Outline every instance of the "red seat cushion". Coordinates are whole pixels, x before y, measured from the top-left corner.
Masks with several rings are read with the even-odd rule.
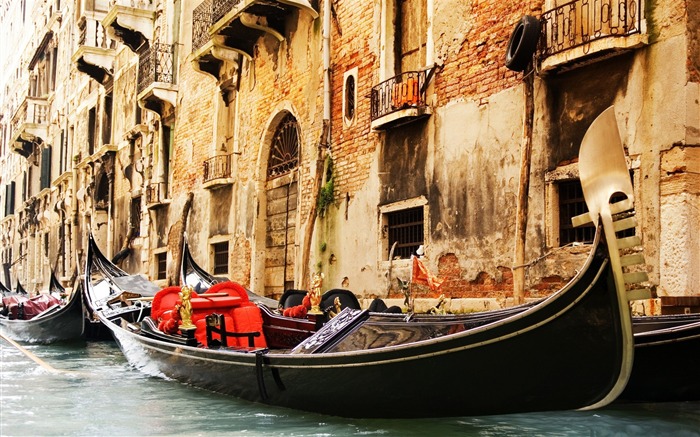
[[[266,348],[267,346],[263,333],[263,322],[259,307],[253,304],[243,306],[234,308],[231,312],[234,326],[234,331],[239,333],[248,332],[260,332],[260,336],[254,338],[255,347],[262,348]],[[242,347],[248,347],[249,345],[247,337],[236,338],[238,345]]]

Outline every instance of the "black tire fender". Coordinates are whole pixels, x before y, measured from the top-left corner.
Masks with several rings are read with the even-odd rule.
[[[509,40],[506,52],[505,64],[508,69],[520,72],[526,69],[531,60],[536,49],[540,34],[540,21],[536,17],[525,15],[520,20],[515,27]]]

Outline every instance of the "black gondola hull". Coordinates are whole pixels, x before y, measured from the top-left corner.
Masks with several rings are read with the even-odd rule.
[[[700,315],[693,314],[685,316],[661,316],[649,317],[647,323],[654,324],[653,329],[635,334],[635,360],[629,382],[620,397],[620,400],[640,402],[675,402],[700,400]],[[635,327],[642,324],[641,320]]]
[[[176,345],[150,338],[108,321],[103,321],[112,331],[124,353],[131,363],[149,373],[160,374],[199,387],[257,402],[333,415],[352,417],[427,417],[477,415],[584,408],[611,401],[628,364],[630,347],[624,342],[624,324],[610,270],[604,257],[598,256],[576,282],[558,296],[522,313],[479,328],[405,345],[389,347],[342,352],[327,352],[307,355],[263,350],[258,352],[234,352]],[[371,326],[362,334],[355,332],[353,342],[375,343],[394,331],[397,326],[376,326],[377,337],[372,339]]]
[[[0,325],[5,335],[16,341],[31,343],[41,343],[46,344],[61,341],[75,340],[83,337],[84,331],[84,318],[82,301],[80,293],[74,292],[68,302],[54,311],[26,320],[9,319],[5,317],[0,317]]]

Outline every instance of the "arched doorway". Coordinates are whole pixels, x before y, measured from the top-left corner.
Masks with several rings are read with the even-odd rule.
[[[297,121],[293,115],[289,113],[282,118],[276,129],[271,142],[267,169],[266,196],[265,273],[264,278],[265,296],[278,297],[287,289],[294,288],[294,270],[296,258],[295,243],[297,205],[298,199],[299,134]]]

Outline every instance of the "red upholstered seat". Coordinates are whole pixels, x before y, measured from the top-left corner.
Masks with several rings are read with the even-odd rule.
[[[156,321],[159,320],[165,311],[172,311],[179,300],[179,294],[182,289],[178,286],[170,286],[158,291],[154,297],[151,307],[151,318]],[[197,295],[193,292],[192,297]]]
[[[206,334],[206,315],[196,319],[193,322],[197,328],[195,332],[195,336],[198,342],[204,345],[208,344],[207,343]],[[228,316],[224,316],[225,320],[227,326],[233,326],[233,322],[232,318]],[[221,336],[217,333],[213,333],[212,338],[217,340],[221,340]]]
[[[262,348],[266,348],[267,344],[263,334],[263,322],[260,310],[256,305],[250,303],[250,304],[238,307],[231,310],[231,314],[233,319],[233,323],[234,331],[239,333],[250,332],[260,332],[260,336],[254,338],[255,347]],[[248,347],[248,339],[244,337],[238,337],[236,340],[237,345],[243,347]]]

